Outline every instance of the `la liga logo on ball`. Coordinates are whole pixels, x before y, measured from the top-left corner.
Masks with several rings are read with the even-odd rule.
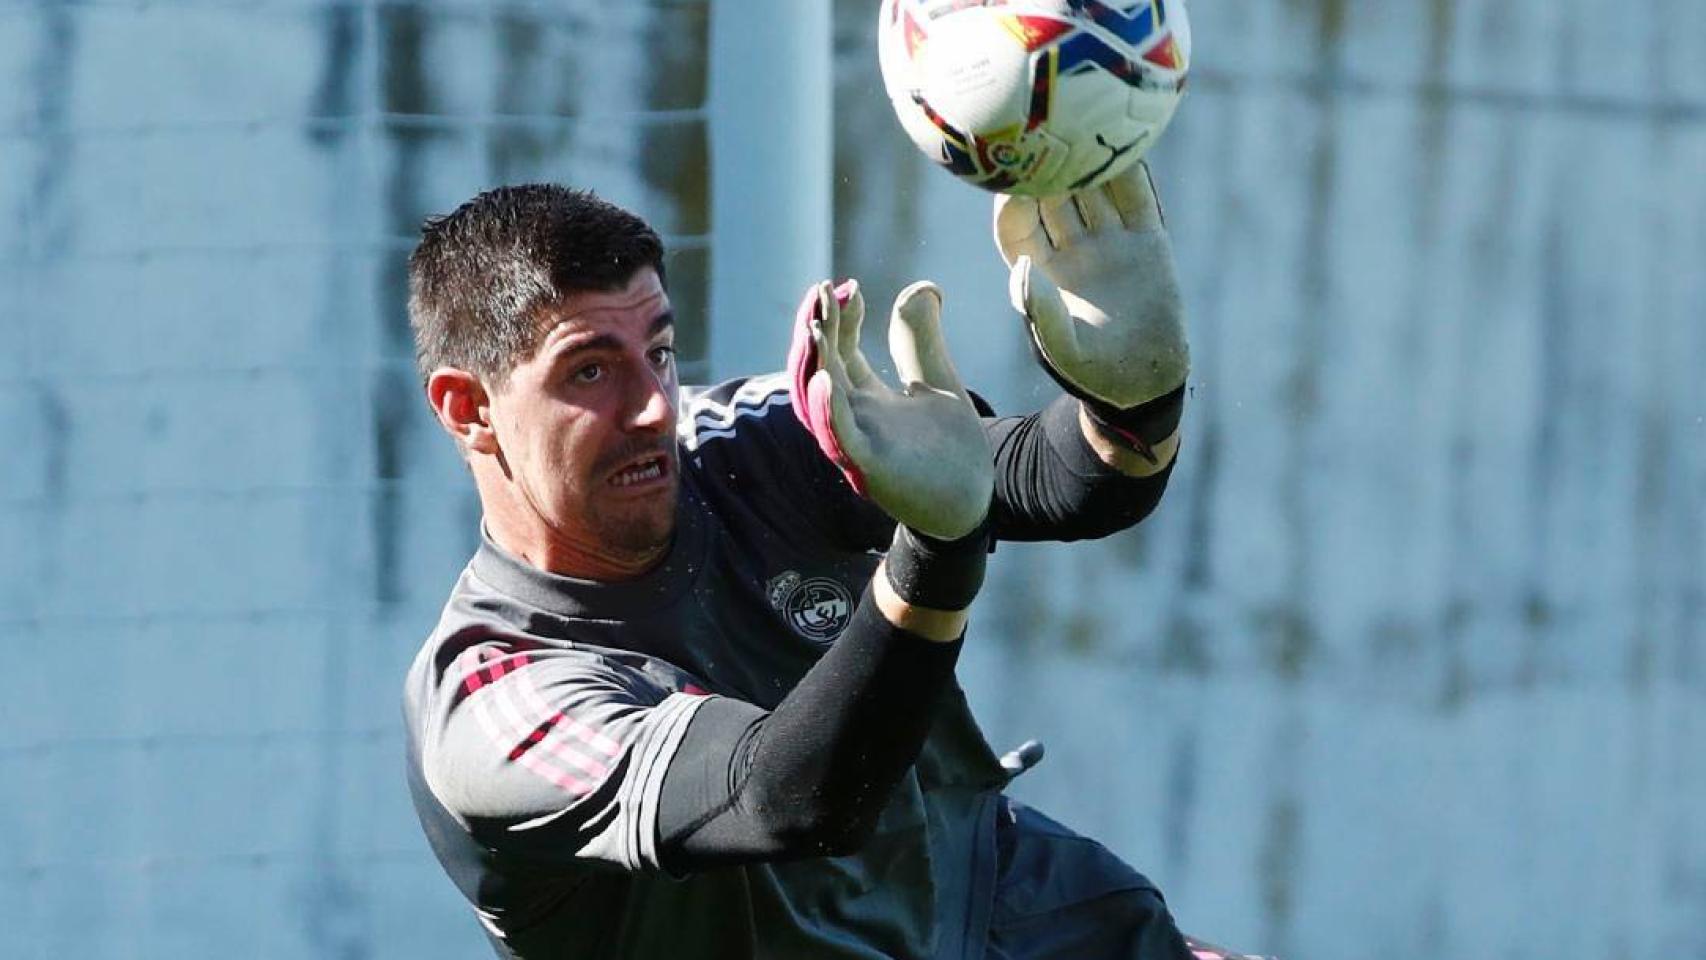
[[[1034,196],[1055,195],[1093,187],[1125,171],[1156,143],[1171,120],[1186,85],[1192,40],[1184,0],[883,0],[879,15],[878,50],[887,93],[904,129],[921,150],[962,179],[988,190]]]

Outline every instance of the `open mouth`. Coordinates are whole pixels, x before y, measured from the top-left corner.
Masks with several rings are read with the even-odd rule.
[[[609,483],[618,488],[630,487],[662,479],[668,472],[668,457],[658,454],[636,461],[619,470],[610,478]]]

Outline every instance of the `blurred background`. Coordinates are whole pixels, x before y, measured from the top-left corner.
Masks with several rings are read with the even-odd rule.
[[[979,608],[961,676],[997,747],[1041,736],[1050,754],[1015,792],[1119,851],[1158,882],[1187,930],[1293,960],[1706,958],[1706,4],[1693,0],[1196,0],[1192,91],[1154,159],[1185,284],[1197,368],[1181,465],[1160,512],[1136,532],[1094,546],[1002,548]],[[921,276],[947,288],[949,333],[966,378],[1008,413],[1034,409],[1055,394],[1028,356],[988,233],[988,197],[929,167],[893,122],[875,67],[875,0],[244,0],[44,0],[0,4],[0,588],[0,930],[0,958],[444,958],[489,956],[473,920],[425,848],[402,784],[399,681],[476,539],[473,490],[420,399],[405,315],[404,263],[420,221],[494,184],[546,178],[591,187],[645,215],[669,237],[686,375],[700,381],[779,366],[797,293],[824,273],[861,276],[874,302]]]

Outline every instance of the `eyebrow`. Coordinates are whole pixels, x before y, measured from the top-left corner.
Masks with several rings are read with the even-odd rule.
[[[619,339],[610,334],[599,334],[579,340],[570,338],[568,345],[558,350],[553,362],[560,362],[564,358],[589,350],[619,349],[621,345]],[[665,311],[651,321],[646,334],[646,339],[651,340],[674,327],[675,319],[673,311]]]

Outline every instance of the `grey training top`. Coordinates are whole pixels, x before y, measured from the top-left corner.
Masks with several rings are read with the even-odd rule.
[[[537,960],[576,958],[982,958],[994,868],[993,801],[1006,776],[979,732],[957,687],[949,693],[918,762],[897,787],[872,840],[855,856],[724,868],[675,879],[658,866],[656,817],[662,778],[695,711],[709,696],[726,696],[773,709],[841,631],[892,534],[893,522],[851,491],[794,416],[783,375],[730,382],[683,404],[679,435],[683,477],[675,540],[664,564],[636,581],[601,583],[559,577],[530,566],[484,538],[407,677],[405,696],[410,782],[418,813],[438,857],[477,913],[501,956]]]

